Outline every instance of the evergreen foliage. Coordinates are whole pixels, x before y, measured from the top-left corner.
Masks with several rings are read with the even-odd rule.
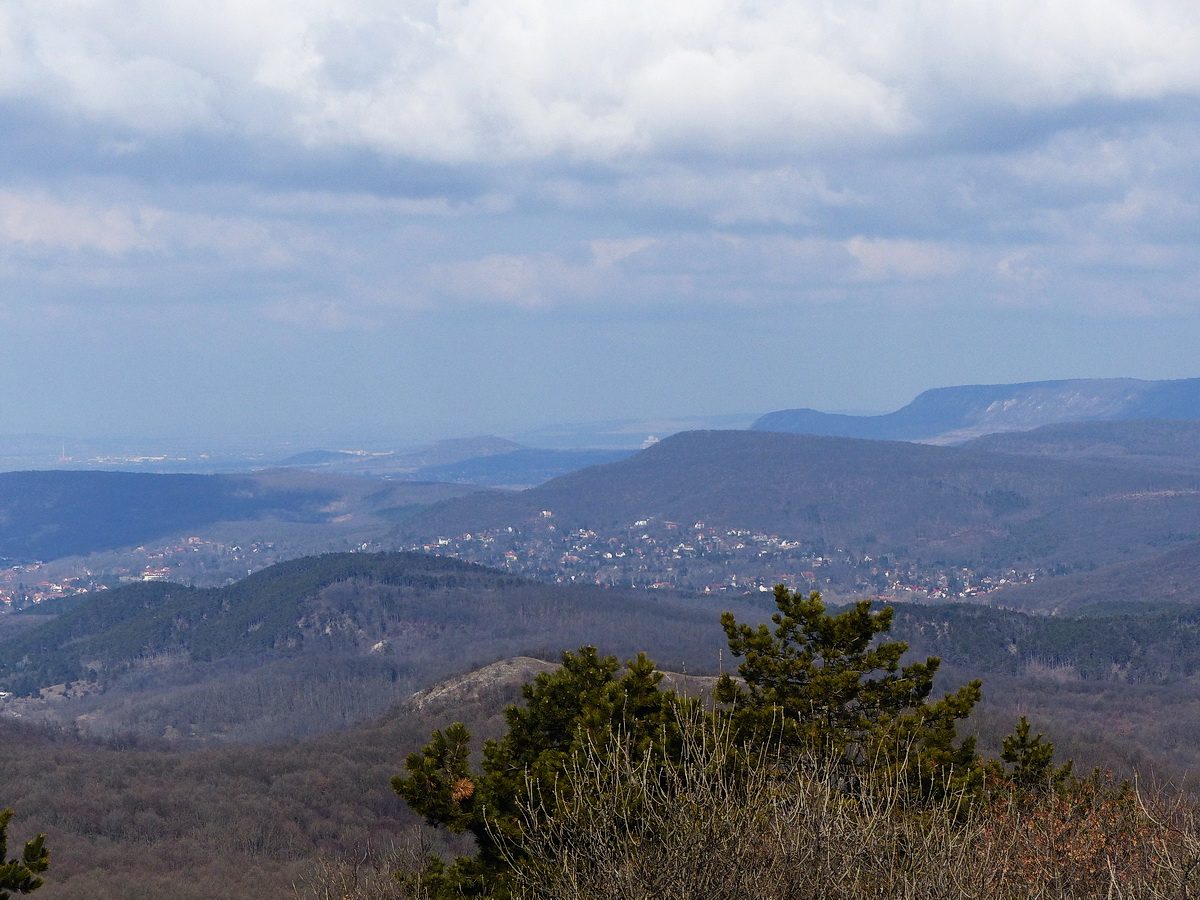
[[[481,774],[471,773],[470,735],[460,723],[436,732],[424,749],[406,759],[407,775],[393,777],[393,789],[431,824],[474,836],[478,853],[447,866],[434,858],[420,879],[432,896],[506,896],[513,876],[527,860],[529,809],[537,809],[539,822],[552,817],[557,806],[574,798],[583,755],[623,758],[669,781],[686,770],[681,721],[696,735],[733,734],[740,752],[725,759],[732,777],[783,751],[791,759],[832,761],[836,768],[871,769],[905,785],[913,802],[981,788],[983,775],[971,737],[959,742],[956,729],[981,696],[977,681],[933,703],[927,701],[939,662],[936,658],[900,667],[906,644],[876,640],[891,624],[891,609],[873,613],[867,601],[837,615],[828,615],[818,593],[805,597],[777,587],[775,628],[742,626],[728,613],[721,617],[734,655],[745,658],[739,683],[726,674],[719,680],[714,696],[724,706],[704,714],[696,703],[660,689],[661,675],[643,653],[619,675],[617,658],[599,656],[594,646],[564,654],[562,667],[524,687],[525,706],[506,710],[507,734],[484,745]]]
[[[561,669],[537,677],[523,688],[524,706],[510,706],[505,713],[508,731],[500,740],[485,743],[481,775],[470,770],[470,735],[461,722],[435,732],[428,746],[406,758],[407,776],[394,776],[391,786],[431,824],[443,826],[455,833],[471,833],[479,849],[475,857],[461,857],[448,867],[435,860],[423,877],[435,896],[504,895],[509,869],[522,853],[523,837],[519,813],[530,802],[552,808],[557,797],[571,794],[567,762],[588,747],[605,745],[613,734],[622,729],[628,746],[641,757],[670,744],[677,731],[677,707],[682,702],[673,691],[660,691],[661,674],[643,653],[627,663],[627,671],[619,677],[616,657],[599,655],[595,647],[585,647],[574,653],[564,653]]]
[[[7,828],[13,816],[13,809],[0,810],[0,900],[9,900],[13,893],[20,894],[29,894],[43,885],[44,881],[39,875],[49,868],[49,852],[45,845],[45,834],[40,834],[25,844],[20,858],[7,859]]]
[[[974,737],[958,741],[956,723],[967,718],[981,697],[981,682],[975,680],[935,702],[928,702],[940,661],[936,656],[901,667],[900,662],[909,645],[901,641],[878,641],[878,636],[890,630],[893,612],[890,607],[872,613],[870,601],[861,601],[838,615],[829,615],[818,591],[805,596],[780,585],[775,588],[775,629],[738,623],[730,612],[720,618],[734,656],[745,659],[738,667],[739,681],[723,672],[713,695],[731,709],[739,735],[756,743],[778,743],[848,765],[893,765],[907,768],[914,788],[925,794],[981,786]]]
[[[1054,745],[1043,739],[1041,732],[1030,738],[1031,726],[1026,717],[1022,715],[1013,733],[1004,739],[1000,761],[1009,767],[1005,769],[992,761],[993,773],[1007,778],[1013,786],[1024,791],[1044,791],[1062,789],[1072,776],[1073,764],[1070,760],[1060,767],[1053,766]]]

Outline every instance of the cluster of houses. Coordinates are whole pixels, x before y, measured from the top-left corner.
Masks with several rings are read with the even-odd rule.
[[[281,560],[285,556],[276,553],[273,542],[255,542],[244,545],[220,543],[195,536],[158,546],[144,546],[125,551],[95,555],[84,560],[72,559],[49,562],[29,561],[0,568],[0,611],[25,608],[51,600],[141,581],[172,581],[189,584],[206,583],[224,583]]]
[[[44,570],[45,566],[39,561],[0,569],[0,607],[12,609],[85,592],[98,588],[86,574],[72,575],[52,575]]]
[[[546,510],[532,523],[457,535],[400,548],[456,557],[551,582],[598,584],[633,588],[743,594],[767,592],[780,582],[795,590],[817,589],[836,594],[872,595],[886,602],[913,600],[947,601],[981,598],[1009,585],[1033,580],[1039,572],[977,572],[964,568],[928,567],[915,562],[856,553],[847,549],[808,544],[782,536],[743,529],[718,527],[703,521],[680,523],[651,516],[609,529],[561,527],[552,510]],[[23,608],[53,599],[138,581],[174,581],[187,584],[224,584],[293,555],[271,542],[230,544],[192,537],[163,545],[46,564],[31,561],[0,569],[0,611]],[[356,548],[365,551],[385,548],[374,542]]]
[[[537,521],[520,527],[505,527],[447,537],[405,548],[447,555],[559,583],[592,583],[638,588],[673,589],[713,593],[750,593],[768,591],[780,582],[796,590],[818,589],[874,595],[884,600],[959,600],[977,597],[1016,582],[1032,580],[1037,572],[977,573],[967,568],[927,568],[914,563],[853,553],[845,549],[810,545],[777,535],[732,528],[719,528],[702,521],[682,523],[649,517],[606,531],[588,528],[566,529],[556,524],[553,510],[544,510]]]

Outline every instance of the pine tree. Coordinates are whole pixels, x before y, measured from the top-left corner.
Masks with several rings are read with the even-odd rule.
[[[687,783],[681,723],[708,735],[733,732],[738,754],[726,762],[734,779],[758,761],[771,768],[772,754],[801,752],[813,760],[869,768],[910,785],[914,797],[927,799],[974,789],[983,781],[973,739],[958,740],[957,723],[969,715],[980,696],[980,682],[973,682],[933,703],[929,699],[939,659],[900,666],[907,644],[877,640],[891,626],[892,610],[872,612],[868,601],[838,615],[829,615],[817,592],[805,597],[778,586],[774,630],[740,624],[728,612],[721,618],[733,653],[743,658],[737,682],[726,673],[719,680],[713,696],[722,706],[708,713],[660,686],[662,675],[642,653],[620,674],[616,657],[601,657],[593,646],[563,654],[563,665],[522,688],[524,704],[506,709],[507,732],[501,739],[485,742],[480,772],[470,768],[471,736],[461,722],[433,733],[430,743],[406,759],[407,774],[393,777],[392,786],[428,823],[474,836],[477,853],[448,864],[432,858],[419,879],[433,897],[506,896],[514,871],[526,863],[530,836],[522,832],[533,808],[542,822],[554,817],[556,804],[573,799],[572,775],[580,758],[603,759],[608,752],[640,767],[647,778]]]
[[[893,612],[889,606],[873,613],[870,601],[861,601],[838,615],[829,615],[818,591],[805,596],[779,585],[775,588],[774,628],[741,624],[728,611],[720,618],[733,654],[745,660],[738,666],[739,681],[723,672],[713,695],[732,709],[736,727],[745,740],[791,747],[843,765],[869,764],[874,770],[903,768],[913,788],[925,796],[977,785],[981,779],[973,737],[958,741],[957,722],[968,717],[981,697],[981,681],[972,682],[932,703],[928,701],[941,660],[935,657],[901,667],[907,643],[877,639],[890,630]]]
[[[1008,769],[993,760],[991,766],[993,774],[1010,782],[1014,787],[1034,793],[1061,789],[1071,781],[1073,770],[1073,762],[1069,760],[1060,767],[1053,766],[1054,745],[1039,733],[1030,738],[1031,726],[1026,717],[1022,715],[1013,733],[1003,739],[1000,760]]]
[[[46,835],[40,834],[25,844],[21,857],[17,859],[7,860],[7,828],[13,816],[12,809],[0,810],[0,900],[9,900],[12,891],[18,894],[28,894],[42,886],[45,881],[38,875],[49,868],[49,852],[44,845]]]
[[[683,703],[672,691],[660,691],[661,674],[643,653],[627,663],[627,671],[618,678],[619,663],[614,656],[600,657],[595,647],[585,647],[574,653],[564,653],[562,667],[551,673],[543,673],[522,688],[524,706],[510,706],[505,712],[508,729],[502,739],[485,742],[481,773],[472,772],[469,765],[471,735],[460,722],[435,733],[421,752],[410,754],[405,763],[408,775],[392,777],[392,788],[431,824],[445,827],[454,833],[471,833],[479,850],[474,857],[461,857],[448,867],[433,859],[421,878],[437,896],[504,896],[507,871],[522,858],[521,812],[530,802],[552,810],[556,799],[572,789],[566,774],[570,757],[586,748],[603,748],[616,737],[639,756],[668,747],[678,734],[677,704]]]

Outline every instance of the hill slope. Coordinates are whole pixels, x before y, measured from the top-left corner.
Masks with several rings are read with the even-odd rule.
[[[1200,419],[1200,378],[1166,381],[1145,381],[1134,379],[1082,379],[1011,384],[944,387],[927,391],[899,410],[879,416],[856,416],[829,414],[810,409],[781,410],[760,417],[750,429],[873,439],[956,443],[989,433],[1031,429],[1046,424],[1095,420],[1143,419]]]
[[[412,449],[367,451],[363,450],[311,450],[291,455],[276,464],[281,467],[308,469],[335,475],[381,477],[401,477],[416,480],[424,480],[419,473],[422,469],[464,462],[497,454],[504,454],[523,449],[520,445],[503,438],[485,435],[476,437],[447,439]]]
[[[812,545],[850,549],[873,556],[892,554],[910,559],[972,565],[1086,568],[1147,556],[1200,537],[1200,474],[1143,471],[1126,467],[913,444],[761,432],[714,431],[678,434],[624,461],[582,470],[519,494],[473,495],[432,506],[401,529],[406,538],[428,540],[486,529],[517,528],[529,541],[553,528],[559,536],[578,529],[625,533],[636,521],[652,517],[774,534]]]
[[[963,446],[973,449],[1033,456],[1092,461],[1135,468],[1195,473],[1200,472],[1200,420],[1144,420],[1140,419],[1073,423],[1048,425],[1029,431],[991,434],[976,439]]]
[[[1089,610],[1120,609],[1132,612],[1139,607],[1168,604],[1200,604],[1200,541],[1146,558],[1108,565],[1091,572],[1084,572],[1007,587],[994,601],[1010,608],[1053,613],[1071,613]]]
[[[520,657],[484,667],[404,698],[377,719],[343,731],[271,746],[204,748],[181,754],[125,737],[102,744],[83,742],[75,735],[39,731],[20,721],[0,721],[0,777],[21,829],[49,831],[56,862],[42,896],[67,900],[140,896],[191,899],[225,896],[252,871],[255,897],[292,897],[306,865],[322,852],[361,861],[368,846],[388,846],[419,822],[388,787],[389,777],[401,771],[405,755],[422,747],[433,728],[463,720],[478,739],[498,736],[504,729],[502,705],[517,700],[520,683],[550,667],[546,661]],[[930,651],[944,655],[947,669],[960,665],[943,685],[956,686],[971,674],[985,674],[985,699],[965,730],[981,729],[983,750],[994,754],[1018,715],[1026,715],[1086,771],[1094,765],[1115,767],[1122,776],[1138,762],[1146,779],[1157,762],[1170,774],[1196,768],[1199,699],[1194,674],[1200,663],[1200,622],[1194,609],[1132,622],[1115,617],[1079,621],[960,606],[898,609],[896,636],[913,641],[913,658]],[[747,623],[767,617],[763,609],[737,613]],[[429,846],[426,832],[417,857],[447,845]]]
[[[480,437],[476,438],[447,440],[411,451],[374,453],[318,450],[296,454],[280,462],[279,466],[346,475],[397,478],[414,481],[441,482],[513,488],[533,486],[584,467],[622,459],[636,451],[613,449],[544,449],[524,447],[502,438]]]
[[[196,589],[165,583],[139,584],[78,599],[57,617],[31,627],[0,640],[0,687],[39,700],[3,700],[23,716],[77,722],[94,731],[125,730],[199,741],[272,739],[346,727],[437,679],[496,658],[524,654],[556,659],[563,650],[592,643],[624,656],[650,649],[667,665],[714,666],[723,640],[710,605],[583,586],[555,587],[451,559],[412,553],[356,553],[304,558],[273,566],[225,588]]]
[[[371,525],[371,518],[383,515],[376,524],[384,523],[389,511],[412,509],[468,491],[463,487],[384,483],[299,472],[276,471],[244,475],[206,475],[84,471],[32,471],[0,473],[0,560],[48,560],[140,544],[167,535],[187,534],[223,522],[266,522],[329,526],[326,539],[354,527]],[[270,528],[260,528],[261,539],[270,539]]]
[[[413,474],[420,479],[433,482],[448,482],[500,487],[530,487],[583,468],[621,460],[630,457],[635,451],[625,450],[555,450],[523,448],[441,465],[425,467]]]

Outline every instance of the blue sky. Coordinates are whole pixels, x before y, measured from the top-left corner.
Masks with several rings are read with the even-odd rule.
[[[734,413],[804,406],[830,410],[893,410],[927,387],[1077,377],[1200,377],[1200,7],[1191,0],[964,0],[872,2],[544,0],[8,0],[0,12],[0,433],[396,440],[510,432],[556,422]]]

